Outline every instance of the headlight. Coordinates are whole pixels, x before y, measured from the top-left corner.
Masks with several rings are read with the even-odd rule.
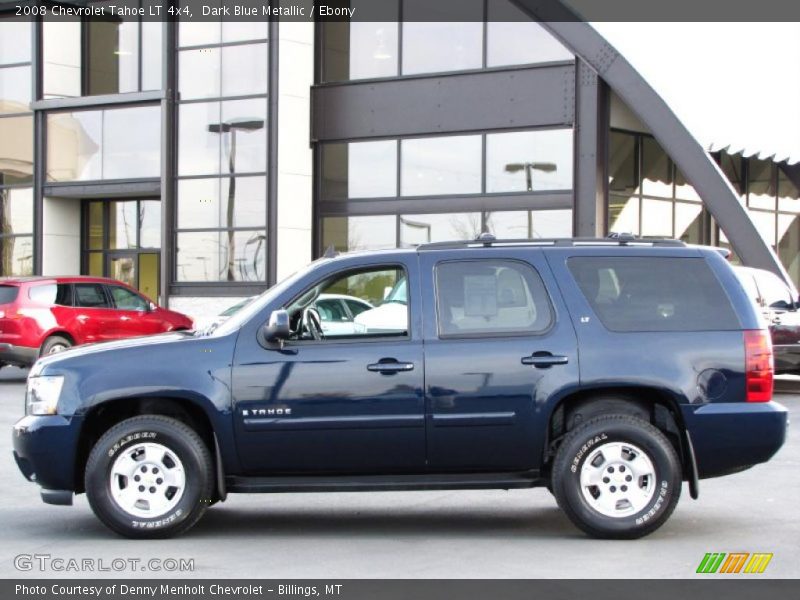
[[[64,380],[64,376],[41,376],[37,377],[29,377],[27,382],[26,401],[27,414],[34,415],[49,415],[56,414],[57,410],[57,406]]]

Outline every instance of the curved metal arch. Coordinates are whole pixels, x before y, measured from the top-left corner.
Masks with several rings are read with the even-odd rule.
[[[698,193],[711,214],[725,232],[736,252],[745,264],[775,272],[794,288],[794,284],[773,250],[763,240],[739,199],[738,195],[718,166],[676,116],[665,102],[626,59],[590,25],[584,22],[559,0],[510,0],[536,20],[583,61],[588,64],[627,105],[647,127]]]

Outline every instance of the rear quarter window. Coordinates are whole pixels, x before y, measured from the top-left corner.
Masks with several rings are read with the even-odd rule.
[[[573,257],[568,260],[568,266],[581,291],[604,326],[610,330],[619,332],[735,330],[740,328],[739,321],[723,288],[703,258],[639,257]]]
[[[29,288],[28,293],[29,298],[35,303],[45,305],[52,305],[71,306],[71,289],[69,284],[48,284],[36,285]]]
[[[7,285],[0,285],[0,304],[8,304],[13,302],[17,299],[19,288],[15,286]]]

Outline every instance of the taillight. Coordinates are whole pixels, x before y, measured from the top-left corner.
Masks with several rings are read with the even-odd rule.
[[[748,330],[744,332],[745,354],[746,389],[746,401],[751,402],[767,402],[772,399],[773,387],[773,377],[774,371],[772,345],[769,332],[765,330]]]

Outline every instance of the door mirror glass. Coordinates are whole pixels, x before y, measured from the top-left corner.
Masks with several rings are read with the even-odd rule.
[[[289,316],[287,311],[282,309],[273,311],[270,316],[268,323],[263,328],[264,339],[269,342],[275,342],[279,340],[285,340],[289,338],[291,332]]]
[[[148,305],[148,309],[150,312],[154,311],[158,308],[156,304],[155,303],[151,301]]]

